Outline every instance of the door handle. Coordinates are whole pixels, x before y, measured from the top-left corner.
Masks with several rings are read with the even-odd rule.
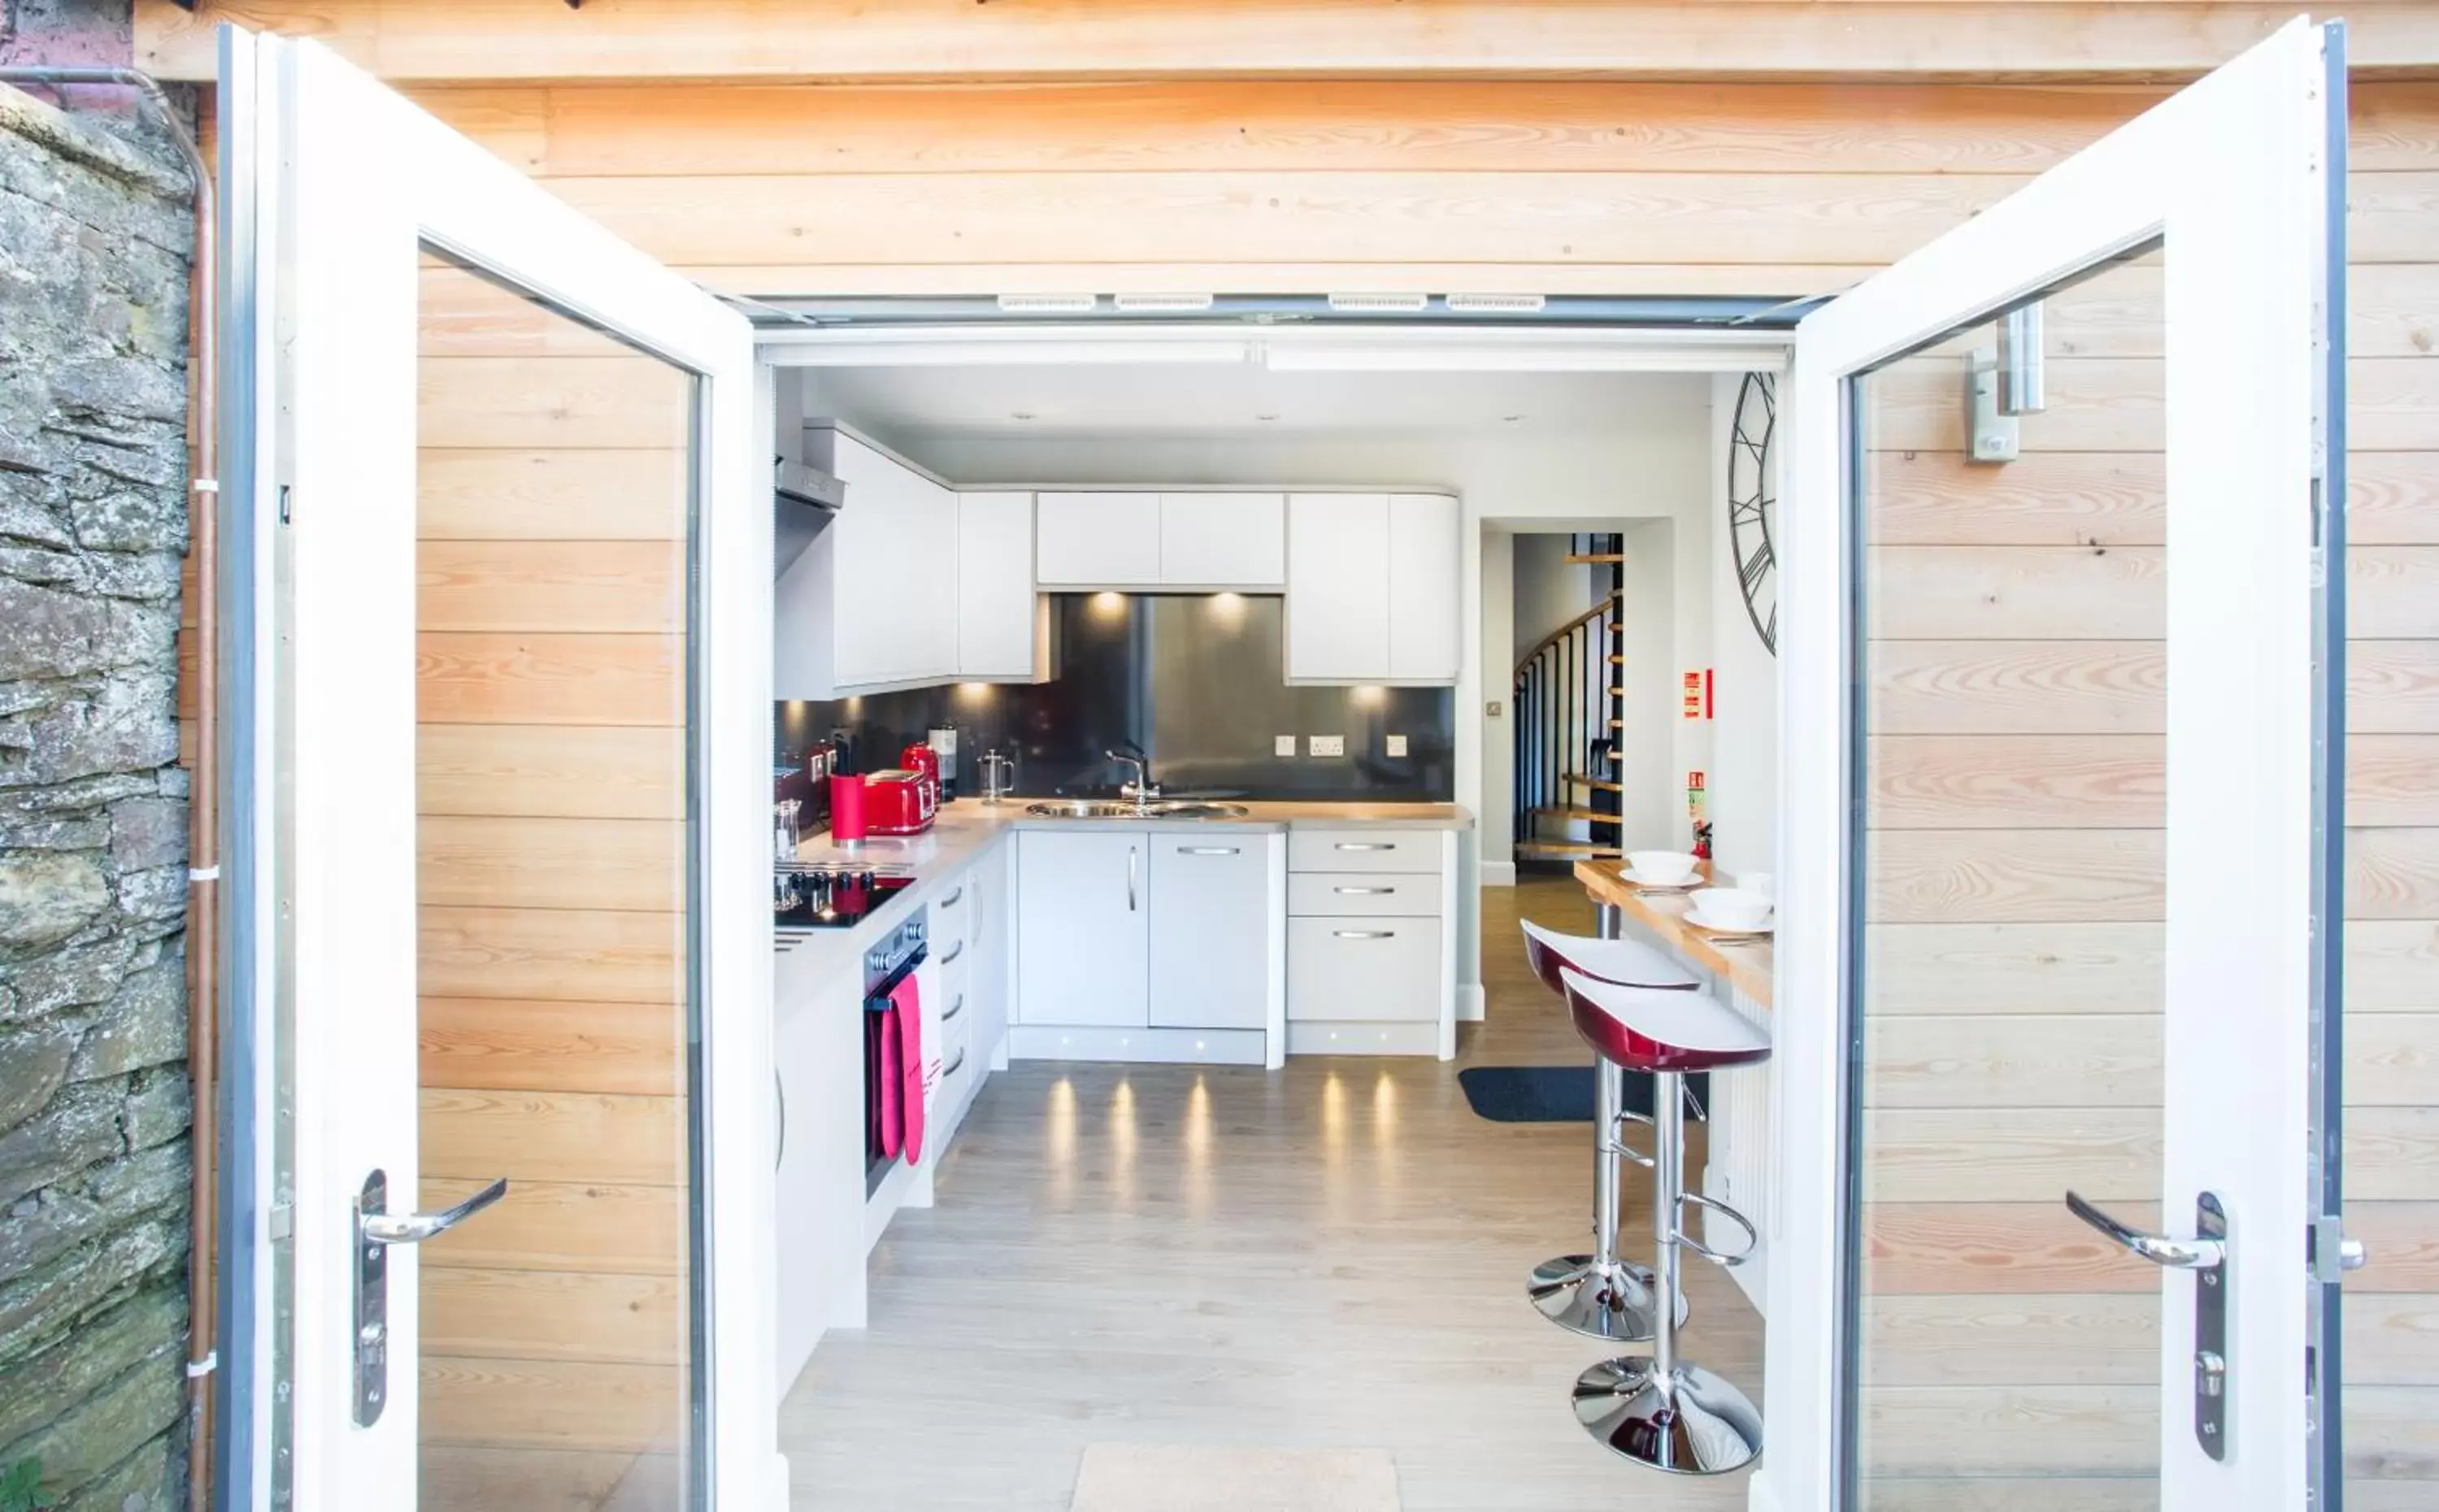
[[[360,1212],[360,1232],[366,1240],[382,1244],[418,1243],[446,1232],[503,1199],[508,1192],[508,1181],[503,1177],[456,1204],[436,1213],[389,1215],[367,1212]]]
[[[1136,848],[1130,845],[1129,853],[1128,869],[1128,891],[1129,908],[1130,912],[1136,911],[1138,906],[1137,881],[1137,869],[1138,856]]]
[[[1178,853],[1182,855],[1211,856],[1232,856],[1239,854],[1239,848],[1235,846],[1199,846],[1189,845],[1179,847]]]
[[[354,1202],[353,1351],[353,1419],[359,1427],[370,1427],[380,1419],[387,1402],[387,1250],[392,1244],[418,1243],[444,1232],[500,1201],[509,1188],[504,1178],[452,1207],[433,1214],[388,1214],[386,1172],[377,1167],[367,1175]]]
[[[2163,1267],[2196,1272],[2193,1369],[2193,1421],[2197,1443],[2215,1462],[2226,1460],[2231,1343],[2227,1324],[2230,1263],[2226,1210],[2215,1192],[2197,1194],[2196,1238],[2185,1239],[2136,1231],[2071,1190],[2064,1197],[2070,1212],[2131,1253]]]
[[[2131,1253],[2163,1267],[2199,1271],[2219,1268],[2225,1263],[2226,1250],[2223,1240],[2214,1237],[2183,1239],[2134,1230],[2071,1190],[2065,1196],[2066,1205],[2075,1216]]]

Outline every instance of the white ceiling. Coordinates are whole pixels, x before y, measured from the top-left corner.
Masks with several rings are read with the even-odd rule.
[[[1707,403],[1710,378],[1702,373],[1583,372],[1326,372],[1280,370],[1254,364],[923,365],[795,369],[808,384],[803,412],[809,417],[838,417],[883,436],[979,432],[1005,436],[1157,436],[1217,437],[1327,430],[1344,433],[1471,432],[1496,434],[1598,430],[1618,425],[1622,417],[1653,409],[1695,411]]]

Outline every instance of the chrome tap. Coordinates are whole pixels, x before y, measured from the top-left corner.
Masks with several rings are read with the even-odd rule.
[[[1160,796],[1160,788],[1150,780],[1148,759],[1138,756],[1109,750],[1104,753],[1108,760],[1132,766],[1135,774],[1133,782],[1120,785],[1119,792],[1122,797],[1132,797],[1140,809]]]

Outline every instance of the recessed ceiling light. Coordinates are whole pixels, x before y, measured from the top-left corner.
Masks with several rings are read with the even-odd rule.
[[[1258,421],[1275,421],[1279,417],[1274,413],[1258,414],[1254,418]]]
[[[1018,421],[1031,421],[1036,418],[1033,412],[1017,411],[1011,413],[1011,418]]]
[[[1508,415],[1502,418],[1506,423],[1515,423],[1522,420],[1526,418],[1522,415]]]

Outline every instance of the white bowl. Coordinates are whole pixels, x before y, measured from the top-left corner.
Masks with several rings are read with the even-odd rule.
[[[1628,853],[1628,861],[1640,879],[1654,884],[1694,880],[1698,874],[1699,859],[1689,854],[1662,850],[1638,850]]]
[[[1690,894],[1692,908],[1712,923],[1729,929],[1756,929],[1768,924],[1771,914],[1772,900],[1766,895],[1739,888],[1702,888]]]

